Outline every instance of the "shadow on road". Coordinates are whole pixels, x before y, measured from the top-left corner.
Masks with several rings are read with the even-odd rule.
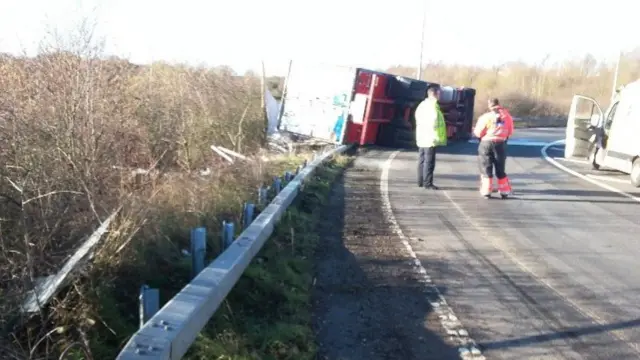
[[[453,142],[449,142],[447,146],[437,148],[437,153],[440,154],[459,155],[466,156],[477,156],[478,152],[478,144],[464,141],[457,141]],[[514,145],[508,145],[508,156],[518,158],[540,158],[542,146],[526,146],[512,144]],[[398,148],[378,146],[365,146],[360,148],[361,151],[374,151],[391,152],[397,150],[410,153],[412,152],[417,153],[418,149],[417,147],[403,148]],[[450,158],[446,160],[449,161]]]
[[[548,182],[554,185],[558,185],[565,184],[573,186],[576,181],[583,181],[576,179],[567,177],[572,175],[567,175],[562,173],[541,175],[531,172],[527,173],[510,173],[508,174],[513,184],[514,193],[518,194],[572,196],[589,198],[600,197],[622,197],[620,195],[608,190],[585,189],[589,185],[585,183],[579,186],[583,188],[571,189],[528,189],[526,185],[522,186],[518,184],[519,181],[526,180],[534,180]],[[478,174],[437,174],[434,176],[438,179],[454,180],[464,184],[459,186],[446,186],[440,187],[444,190],[470,190],[477,191],[477,186],[479,179]],[[582,199],[559,199],[556,201],[583,201]],[[633,196],[640,197],[640,191],[635,192],[626,192]],[[603,201],[584,199],[584,201],[604,202],[612,202],[608,200]],[[542,201],[551,201],[554,199],[538,199]],[[413,186],[413,184],[407,182],[406,186]],[[464,186],[467,184],[474,184],[471,186]],[[625,203],[629,201],[621,201]]]
[[[640,319],[635,319],[633,320],[603,325],[596,325],[584,327],[572,328],[566,330],[526,337],[481,343],[477,344],[483,349],[497,349],[519,347],[524,346],[528,346],[554,340],[571,338],[613,331],[628,328],[640,326]]]
[[[468,156],[477,156],[478,152],[478,143],[456,142],[457,143],[452,143],[444,147],[438,147],[438,153],[441,154],[457,155]],[[542,146],[507,145],[508,156],[512,158],[540,158]]]
[[[558,189],[528,189],[525,187],[519,187],[513,184],[513,189],[514,195],[510,198],[521,200],[531,201],[564,202],[580,202],[595,203],[620,204],[637,203],[636,201],[610,191],[601,190],[580,190]],[[443,190],[468,191],[478,192],[478,186],[439,186]],[[556,199],[552,198],[546,198],[532,197],[528,195],[554,195],[560,197]],[[628,194],[636,197],[640,197],[640,192],[629,192]],[[582,197],[583,199],[562,198],[560,196],[569,196]],[[620,198],[623,200],[609,200],[612,198]],[[608,198],[607,200],[601,199],[599,200],[595,198]],[[407,186],[413,186],[413,184],[407,184]]]
[[[616,308],[618,302],[610,300],[629,296],[627,288],[612,286],[605,291],[593,286],[605,278],[580,271],[582,266],[589,268],[602,259],[622,263],[621,250],[608,240],[601,243],[602,248],[594,251],[593,237],[608,237],[608,226],[612,229],[629,224],[629,220],[606,220],[599,222],[594,214],[603,214],[601,209],[570,204],[550,209],[544,203],[539,206],[509,201],[489,203],[478,196],[476,187],[468,187],[465,176],[450,175],[443,183],[460,190],[459,184],[469,191],[433,192],[420,193],[415,187],[410,166],[415,156],[404,154],[396,158],[391,197],[398,222],[415,241],[414,249],[425,265],[433,280],[447,287],[447,299],[473,337],[483,345],[484,355],[488,358],[538,359],[583,358],[636,359],[638,355],[630,344],[611,333],[617,328],[638,326],[636,321],[620,323],[610,327],[590,326],[594,321],[567,299],[577,299],[611,312],[619,311],[619,319],[629,319],[628,313]],[[634,263],[631,258],[620,267],[625,268]],[[620,289],[625,295],[614,294],[612,289]],[[580,256],[576,250],[591,250]],[[439,253],[438,262],[430,257]],[[588,281],[583,278],[593,276]]]
[[[379,161],[383,156],[368,157],[365,152],[334,186],[331,198],[325,208],[316,260],[316,279],[313,293],[314,315],[314,327],[319,348],[318,359],[370,360],[386,359],[460,359],[457,349],[445,343],[440,334],[433,331],[440,331],[437,315],[433,313],[429,300],[435,298],[435,292],[429,292],[420,279],[406,250],[397,236],[391,230],[383,214],[379,186]],[[447,289],[441,288],[442,294]]]

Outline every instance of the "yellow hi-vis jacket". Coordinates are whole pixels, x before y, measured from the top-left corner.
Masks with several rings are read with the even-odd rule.
[[[421,148],[424,147],[443,146],[447,145],[447,141],[446,124],[444,120],[444,117],[436,100],[432,98],[427,98],[420,103],[415,111],[416,129],[416,145]]]

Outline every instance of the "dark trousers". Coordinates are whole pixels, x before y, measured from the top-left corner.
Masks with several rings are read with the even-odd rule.
[[[436,155],[436,147],[425,147],[419,149],[419,156],[417,173],[418,175],[418,186],[429,186],[433,185],[433,176],[435,167]]]
[[[505,174],[506,172],[506,160],[508,156],[508,143],[507,145],[508,140],[508,139],[504,141],[504,154],[505,152],[504,159],[504,164]]]
[[[478,148],[478,154],[480,173],[488,177],[493,177],[495,168],[495,174],[498,179],[504,178],[507,176],[505,171],[506,157],[506,144],[503,142],[481,141]]]

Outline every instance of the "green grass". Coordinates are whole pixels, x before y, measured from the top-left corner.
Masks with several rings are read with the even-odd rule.
[[[350,160],[345,157],[338,157],[320,167],[306,183],[302,192],[284,216],[271,237],[257,256],[192,346],[185,358],[190,360],[231,359],[237,360],[252,359],[313,359],[316,351],[314,336],[311,326],[311,310],[310,297],[313,278],[313,254],[318,238],[317,230],[318,214],[328,198],[332,184]]]
[[[143,215],[149,219],[147,230],[141,230],[118,257],[112,257],[113,250],[123,242],[107,240],[105,251],[94,260],[88,277],[79,279],[59,297],[61,301],[55,307],[55,324],[61,328],[53,340],[58,353],[72,342],[86,339],[94,359],[113,359],[138,327],[138,290],[143,283],[160,290],[161,306],[185,286],[191,278],[189,258],[182,255],[181,250],[188,248],[190,228],[204,225],[207,229],[208,262],[219,254],[221,220],[234,221],[239,234],[241,205],[247,199],[256,199],[258,179],[253,179],[246,169],[239,169],[232,179],[244,176],[244,182],[222,181],[211,187],[198,187],[196,211],[192,211],[180,200],[184,193],[169,187],[169,195],[155,202],[161,206],[157,211]],[[304,257],[313,249],[313,220],[309,210],[319,206],[332,178],[339,170],[343,160],[339,158],[320,168],[296,202],[296,206],[285,214],[274,234],[223,305],[212,324],[200,337],[191,356],[210,359],[213,354],[229,354],[233,358],[251,358],[250,353],[267,353],[290,352],[289,344],[297,344],[301,352],[313,351],[308,345],[309,328],[304,325],[304,314],[297,308],[308,301],[307,285],[310,280],[310,265]],[[292,171],[305,160],[303,155],[278,158],[266,164],[263,181],[270,184],[274,175],[282,176],[285,171]],[[264,313],[291,316],[284,322],[276,322]],[[80,350],[72,350],[65,359],[85,359]],[[113,229],[114,237],[121,240],[130,230]]]
[[[316,230],[318,212],[328,197],[332,183],[349,161],[347,157],[339,156],[322,165],[306,182],[303,190],[283,217],[274,232],[206,327],[200,334],[185,359],[312,359],[315,353],[314,337],[310,322],[310,292],[313,279],[312,268],[312,257],[318,237]],[[253,195],[253,184],[250,189],[237,188],[232,191],[226,186],[224,196],[218,198],[219,190],[212,189],[205,199],[218,199],[216,206],[203,205],[203,211],[193,217],[171,206],[153,221],[160,229],[155,238],[141,233],[117,263],[103,256],[96,259],[89,277],[76,284],[79,290],[69,289],[65,303],[57,305],[58,319],[68,319],[60,334],[59,351],[75,339],[84,338],[88,340],[93,359],[113,359],[138,327],[138,289],[143,283],[160,290],[161,306],[185,286],[190,278],[190,262],[179,251],[183,248],[188,248],[189,232],[193,226],[205,226],[207,230],[209,262],[218,254],[221,218],[231,219],[240,225],[239,211],[242,201]],[[293,170],[304,160],[300,157],[284,157],[268,164],[266,179]],[[72,350],[65,359],[85,360],[80,350]]]

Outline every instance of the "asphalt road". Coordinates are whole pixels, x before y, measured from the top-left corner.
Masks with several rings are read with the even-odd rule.
[[[418,190],[415,179],[417,154],[411,151],[371,150],[362,153],[334,192],[331,225],[324,230],[334,233],[324,244],[317,277],[316,324],[321,353],[326,359],[450,359],[470,355],[474,342],[486,359],[640,359],[640,267],[636,265],[640,250],[635,242],[639,233],[637,189],[625,182],[627,176],[611,172],[595,172],[579,161],[554,161],[580,174],[595,176],[590,182],[559,169],[543,157],[562,157],[562,145],[548,147],[543,155],[542,145],[562,137],[562,129],[519,130],[509,145],[507,167],[515,193],[509,200],[482,199],[478,192],[477,144],[464,143],[448,146],[438,154],[435,176],[439,191]]]

